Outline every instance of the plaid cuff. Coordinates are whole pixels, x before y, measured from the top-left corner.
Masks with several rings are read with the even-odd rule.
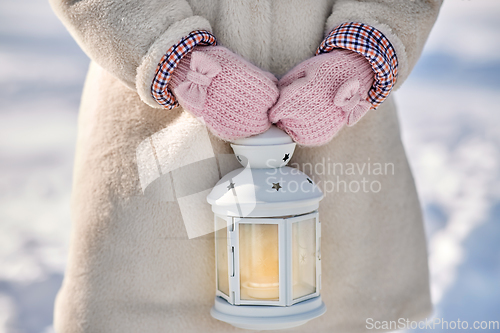
[[[394,48],[388,39],[378,30],[370,26],[361,23],[349,22],[341,25],[332,30],[319,47],[316,54],[326,53],[331,51],[336,48],[348,49],[356,52],[364,56],[370,63],[376,75],[374,83],[368,94],[369,96],[369,101],[372,105],[372,109],[376,109],[388,96],[396,82],[398,70],[398,60]]]
[[[177,65],[185,55],[192,51],[195,46],[199,45],[203,46],[214,45],[217,43],[215,37],[207,31],[203,30],[197,30],[192,32],[187,36],[183,38],[176,44],[169,48],[158,64],[151,88],[151,93],[154,99],[161,105],[168,109],[173,109],[179,105],[173,94],[167,87],[173,72]]]

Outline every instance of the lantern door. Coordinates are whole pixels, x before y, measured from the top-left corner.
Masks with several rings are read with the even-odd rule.
[[[320,225],[317,212],[289,218],[238,218],[215,215],[216,257],[216,295],[225,299],[230,303],[236,305],[262,305],[289,306],[308,299],[319,296],[321,271],[320,260]]]
[[[252,304],[286,306],[286,245],[285,241],[286,233],[284,220],[275,218],[268,219],[254,218],[235,218],[235,229],[237,245],[235,249],[235,281],[235,305]]]

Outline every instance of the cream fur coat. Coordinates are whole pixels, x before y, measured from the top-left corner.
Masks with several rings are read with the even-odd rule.
[[[231,332],[240,330],[211,318],[209,312],[215,294],[214,242],[213,234],[188,240],[178,203],[161,199],[161,189],[143,193],[140,185],[135,150],[141,142],[161,130],[170,128],[168,141],[172,148],[178,143],[190,148],[198,145],[191,134],[199,130],[200,123],[180,108],[169,111],[160,108],[150,95],[150,87],[158,62],[167,49],[192,30],[205,29],[214,33],[220,43],[262,68],[280,76],[302,61],[312,56],[327,32],[343,22],[355,21],[371,25],[383,32],[395,47],[399,63],[398,87],[403,83],[416,63],[439,10],[441,0],[126,0],[51,0],[52,7],[82,48],[92,59],[83,94],[80,112],[72,201],[72,238],[66,275],[55,304],[55,328],[57,333],[78,332]],[[298,148],[292,161],[296,163],[357,163],[392,163],[395,169],[380,175],[342,174],[344,181],[367,179],[380,182],[381,190],[377,193],[335,191],[327,193],[320,206],[322,225],[322,296],[328,309],[325,315],[291,331],[296,332],[364,332],[367,317],[375,320],[420,319],[431,313],[426,248],[421,214],[414,183],[401,141],[394,101],[390,97],[378,110],[369,112],[355,127],[345,129],[327,145],[316,148]],[[210,137],[217,157],[232,153],[227,143]],[[192,150],[167,149],[165,159],[174,161]],[[336,181],[336,175],[312,172],[315,182]]]

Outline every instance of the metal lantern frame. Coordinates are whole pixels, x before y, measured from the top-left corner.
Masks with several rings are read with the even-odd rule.
[[[216,295],[211,312],[212,317],[240,328],[261,330],[282,329],[299,326],[325,313],[326,307],[321,298],[321,227],[318,210],[323,194],[317,185],[304,173],[296,169],[286,166],[293,154],[296,145],[287,134],[275,127],[271,127],[267,132],[253,137],[237,140],[231,145],[242,168],[231,171],[218,182],[206,198],[213,208],[215,229]],[[292,183],[296,184],[297,191],[289,190]],[[276,224],[276,228],[262,227]]]
[[[217,218],[226,221],[227,228],[227,238],[226,255],[227,253],[229,296],[219,289],[220,274],[218,269],[220,264],[216,254],[216,295],[224,299],[232,305],[257,305],[280,306],[291,306],[297,303],[319,296],[321,287],[321,225],[318,212],[315,211],[301,215],[290,217],[252,218],[243,218],[227,216],[216,214],[214,222],[217,230],[218,226]],[[241,299],[240,257],[239,232],[241,224],[273,224],[278,226],[279,273],[279,300],[251,300]],[[315,292],[295,299],[293,297],[293,293],[292,272],[293,268],[292,253],[292,233],[293,223],[314,219],[315,225]],[[218,253],[218,247],[221,246],[220,241],[216,239],[216,253]]]

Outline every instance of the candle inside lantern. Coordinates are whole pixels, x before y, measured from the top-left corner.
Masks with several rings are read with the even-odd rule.
[[[252,300],[252,299],[271,300],[279,300],[279,259],[278,236],[278,224],[241,224],[239,228],[240,256],[240,273],[241,299]]]

